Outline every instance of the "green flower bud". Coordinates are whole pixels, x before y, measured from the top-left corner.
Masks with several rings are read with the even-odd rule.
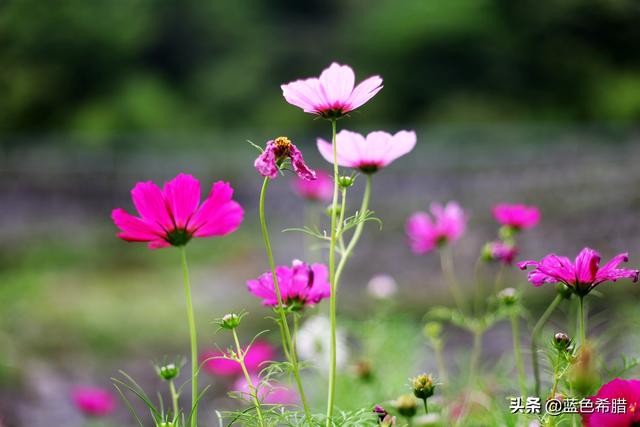
[[[406,394],[398,397],[394,403],[394,407],[395,407],[399,414],[407,418],[411,418],[416,415],[417,409],[417,402],[413,395]]]
[[[355,182],[355,177],[351,176],[340,176],[338,179],[338,186],[343,189],[345,189],[351,187]]]
[[[332,205],[329,205],[325,210],[325,214],[329,217],[333,216],[332,215],[333,209]],[[337,204],[336,209],[336,216],[338,217],[340,214],[341,210],[341,206]]]
[[[566,351],[570,349],[572,342],[571,338],[566,334],[562,332],[559,332],[554,335],[553,340],[553,346],[559,351]]]
[[[497,296],[499,301],[506,306],[511,306],[515,305],[518,301],[518,295],[517,291],[513,288],[506,288],[499,292]]]
[[[432,321],[426,323],[423,329],[423,332],[426,337],[433,340],[441,339],[442,328],[442,324],[439,322]]]
[[[168,364],[161,366],[157,369],[159,376],[163,379],[167,381],[171,380],[179,375],[179,367],[174,363],[168,363]]]
[[[236,328],[240,325],[241,318],[242,317],[234,313],[230,313],[225,315],[224,315],[219,323],[221,327],[225,329],[232,330]]]
[[[432,396],[435,390],[435,385],[432,376],[426,374],[422,374],[412,379],[413,392],[416,397],[420,399],[425,400]]]

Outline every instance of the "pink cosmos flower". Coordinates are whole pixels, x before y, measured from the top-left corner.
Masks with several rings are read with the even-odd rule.
[[[351,67],[334,63],[322,72],[319,78],[310,78],[303,80],[298,80],[280,86],[287,102],[300,108],[305,112],[320,115],[326,118],[338,118],[360,107],[375,95],[382,87],[382,79],[378,76],[369,77],[354,88],[355,74]]]
[[[461,237],[465,230],[467,218],[460,206],[456,202],[450,201],[444,207],[437,203],[431,204],[431,211],[433,218],[426,212],[418,212],[413,214],[408,220],[406,226],[406,232],[409,238],[412,251],[417,254],[423,254],[431,251],[440,245],[457,240]]]
[[[72,391],[71,396],[73,402],[78,409],[85,414],[90,416],[99,417],[106,416],[112,413],[115,409],[116,401],[112,393],[104,389],[92,387],[83,387],[77,387]]]
[[[282,298],[285,305],[298,309],[317,304],[321,300],[330,296],[330,285],[328,281],[328,270],[325,264],[315,264],[309,265],[299,260],[294,260],[291,267],[283,266],[276,267],[276,274]],[[278,303],[271,272],[265,272],[256,279],[248,280],[247,285],[250,292],[262,299],[263,305],[276,306]]]
[[[264,404],[281,405],[289,405],[297,403],[297,393],[293,390],[281,384],[273,383],[272,382],[266,383],[257,375],[251,375],[251,380],[254,386],[257,390],[258,400]],[[231,391],[239,393],[248,398],[250,395],[250,390],[249,385],[244,376],[240,376],[234,383]]]
[[[490,260],[499,261],[505,264],[512,264],[514,260],[518,253],[517,247],[498,240],[499,241],[495,241],[487,243],[486,248],[487,254]]]
[[[493,209],[493,214],[495,218],[500,224],[518,229],[525,229],[534,227],[540,221],[540,212],[538,208],[534,206],[528,206],[521,204],[510,204],[502,203],[497,205]]]
[[[235,231],[243,220],[244,211],[238,203],[232,200],[233,190],[229,184],[221,181],[214,183],[208,197],[200,204],[201,191],[199,181],[190,175],[180,174],[161,188],[150,181],[137,183],[131,192],[133,202],[140,216],[136,217],[128,213],[123,209],[115,209],[112,213],[112,219],[121,231],[118,235],[121,239],[132,242],[149,242],[150,249],[184,245],[193,237],[201,237],[222,236]]]
[[[199,360],[204,364],[203,369],[209,373],[216,376],[233,376],[242,374],[242,369],[240,365],[237,361],[223,358],[224,352],[217,350],[209,350],[202,353]],[[275,355],[275,351],[272,345],[265,341],[256,340],[253,344],[245,356],[245,365],[250,373],[256,373],[265,367],[263,363],[273,360]]]
[[[393,135],[382,131],[371,132],[365,137],[359,133],[343,130],[336,135],[338,166],[360,169],[364,173],[372,173],[411,151],[416,143],[416,135],[414,131],[400,131]],[[320,153],[328,162],[333,163],[333,148],[332,144],[322,139],[317,139],[317,145]]]
[[[618,268],[621,263],[628,261],[628,253],[619,254],[601,268],[600,263],[601,257],[597,251],[585,247],[577,256],[573,264],[569,258],[552,254],[547,255],[539,261],[529,260],[518,263],[518,267],[523,270],[529,267],[535,268],[528,275],[529,282],[536,286],[540,286],[545,283],[563,283],[579,295],[583,296],[587,294],[596,286],[606,281],[614,281],[624,278],[629,278],[635,282],[638,280],[639,270],[632,269]]]
[[[594,409],[596,406],[596,402],[600,399],[607,402],[606,407],[609,408],[615,398],[619,402],[623,402],[623,410],[613,411],[594,410],[592,413],[581,413],[582,419],[584,427],[629,427],[640,425],[640,380],[625,380],[617,378],[602,386],[596,395],[588,398],[594,402]]]
[[[264,151],[258,157],[254,162],[254,166],[261,175],[267,177],[274,179],[278,176],[279,167],[280,163],[288,158],[290,159],[293,169],[300,178],[308,181],[312,181],[316,179],[316,175],[315,171],[309,168],[306,164],[299,149],[286,137],[279,137],[274,140],[268,141]]]
[[[323,170],[316,170],[316,180],[310,181],[299,177],[294,181],[293,186],[294,191],[301,197],[308,200],[315,201],[327,202],[332,200],[333,192],[333,182],[331,176]]]

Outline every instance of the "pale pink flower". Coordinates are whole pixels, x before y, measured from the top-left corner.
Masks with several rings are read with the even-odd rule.
[[[328,270],[326,265],[317,263],[309,265],[299,260],[294,260],[291,266],[276,266],[276,275],[284,305],[297,309],[300,309],[317,304],[321,300],[330,296],[331,290],[328,278]],[[262,274],[257,279],[247,280],[247,286],[250,292],[262,299],[263,304],[269,306],[276,306],[278,302],[271,271]]]
[[[410,152],[416,144],[416,135],[414,131],[402,130],[393,135],[382,131],[375,131],[370,133],[365,137],[359,133],[343,130],[336,135],[337,161],[339,166],[358,169],[365,173],[372,173],[386,166],[398,158]],[[328,162],[333,163],[333,147],[331,143],[319,138],[317,144],[320,153]]]
[[[505,264],[512,264],[514,260],[518,253],[518,250],[516,246],[501,241],[488,242],[485,249],[490,260],[499,261]]]
[[[263,176],[271,178],[277,178],[280,164],[286,159],[290,159],[294,172],[301,178],[308,181],[312,181],[316,179],[316,175],[315,171],[309,168],[306,164],[299,149],[286,137],[279,137],[274,140],[268,141],[264,150],[254,162],[254,166],[259,173]]]
[[[602,410],[584,411],[583,409],[581,414],[584,427],[630,427],[640,425],[640,380],[625,380],[616,378],[601,387],[597,394],[588,398],[593,402],[593,408],[597,408],[597,401],[606,402],[605,406],[607,409],[612,408],[614,400],[622,405],[622,408],[617,407],[615,411],[611,410],[606,411]]]
[[[281,384],[271,382],[267,383],[262,380],[256,373],[250,377],[254,387],[256,388],[258,400],[263,404],[280,405],[291,405],[298,402],[297,392]],[[249,400],[250,397],[250,389],[249,384],[244,376],[241,376],[233,383],[231,391],[239,393]]]
[[[224,358],[225,353],[219,350],[206,350],[200,356],[200,362],[203,363],[203,369],[210,374],[218,376],[233,376],[242,374],[242,370],[240,364],[235,360]],[[265,341],[257,340],[251,346],[245,356],[245,365],[250,373],[256,373],[265,367],[265,363],[274,359],[275,351],[272,345]]]
[[[71,397],[73,402],[78,409],[85,414],[90,416],[99,417],[110,415],[115,410],[116,400],[111,392],[101,388],[80,386],[72,390]]]
[[[633,269],[617,268],[621,263],[628,261],[628,253],[619,254],[601,268],[600,263],[601,259],[598,252],[589,248],[584,248],[577,256],[573,263],[567,257],[550,254],[538,261],[531,260],[518,263],[518,267],[523,270],[533,266],[533,270],[528,275],[529,282],[536,286],[540,286],[545,283],[563,283],[579,295],[583,296],[587,294],[595,287],[604,282],[627,278],[632,279],[635,283],[638,279],[639,270]]]
[[[293,186],[294,191],[301,197],[308,200],[315,201],[327,202],[332,200],[333,192],[333,182],[331,176],[323,170],[316,170],[316,180],[310,181],[299,177],[294,181]]]
[[[180,174],[161,188],[150,181],[137,183],[131,192],[133,202],[140,216],[136,217],[121,209],[112,210],[112,219],[121,231],[118,235],[121,239],[132,242],[148,242],[151,249],[184,245],[193,237],[201,237],[222,236],[235,231],[243,220],[244,211],[238,203],[232,200],[233,190],[228,183],[220,181],[214,183],[208,197],[200,205],[201,191],[199,181],[190,175]]]
[[[425,212],[418,212],[413,214],[408,220],[406,226],[406,232],[409,238],[411,248],[414,253],[421,254],[429,252],[441,245],[458,240],[465,231],[467,217],[457,202],[450,201],[444,207],[437,203],[432,203],[431,208],[432,216]]]
[[[338,118],[360,107],[373,97],[382,87],[382,79],[378,76],[370,77],[354,87],[355,81],[355,74],[351,67],[334,63],[322,72],[319,78],[314,77],[295,81],[280,86],[287,102],[300,108],[309,113],[320,115],[326,118]]]
[[[495,218],[500,224],[518,229],[525,229],[534,227],[540,221],[540,212],[538,208],[534,206],[529,206],[522,204],[510,204],[502,203],[497,205],[493,209],[493,214]]]

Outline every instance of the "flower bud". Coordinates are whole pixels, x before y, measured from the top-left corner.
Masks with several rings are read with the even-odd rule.
[[[399,414],[407,418],[411,418],[416,415],[417,407],[417,402],[414,396],[407,394],[399,396],[395,401],[394,405]]]
[[[394,417],[390,415],[386,415],[379,423],[380,427],[395,427],[396,425],[396,417]]]
[[[372,366],[370,361],[366,360],[360,360],[355,364],[354,369],[355,373],[358,378],[364,381],[368,381],[372,379],[373,375],[373,371]]]
[[[325,209],[325,214],[329,217],[333,216],[332,215],[333,209],[333,207],[334,206],[330,205]],[[341,211],[341,207],[340,205],[336,205],[336,214],[337,218],[339,216]]]
[[[161,378],[167,381],[171,380],[179,375],[179,367],[174,363],[169,363],[164,365],[156,369],[158,373]]]
[[[422,374],[412,379],[412,386],[414,395],[419,399],[426,400],[434,394],[435,387],[432,376],[426,374]]]
[[[355,181],[355,177],[351,176],[340,176],[338,179],[338,186],[343,189],[349,188],[353,185]]]
[[[382,407],[380,405],[376,405],[373,410],[374,413],[377,414],[379,422],[382,422],[387,415],[389,415],[387,411]]]
[[[423,332],[426,337],[432,340],[438,340],[441,338],[442,328],[441,322],[431,321],[426,323],[423,329]]]
[[[571,346],[572,342],[571,338],[566,334],[562,332],[559,332],[554,335],[553,340],[553,346],[559,351],[565,351],[569,350],[570,346]]]
[[[230,313],[225,315],[224,315],[220,321],[219,326],[225,329],[232,330],[236,328],[240,325],[241,318],[242,317],[234,313]]]
[[[504,225],[499,229],[498,234],[501,240],[506,241],[510,241],[514,238],[518,231],[518,229],[512,226],[508,225]]]
[[[497,296],[499,301],[506,306],[511,306],[515,305],[518,301],[518,295],[517,291],[513,288],[506,288],[499,292]]]
[[[570,299],[573,293],[572,289],[563,283],[559,283],[557,286],[557,293],[563,297],[565,299]]]

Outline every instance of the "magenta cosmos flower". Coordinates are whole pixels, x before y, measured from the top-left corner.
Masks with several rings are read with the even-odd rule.
[[[587,413],[583,410],[581,415],[584,427],[630,427],[640,425],[640,380],[625,380],[617,378],[602,386],[596,395],[589,398],[593,403],[593,412]],[[604,402],[604,408],[598,409],[598,401]],[[617,403],[614,409],[614,399]]]
[[[218,376],[233,376],[242,374],[242,369],[239,363],[234,360],[224,358],[225,353],[218,350],[208,350],[201,354],[200,359],[204,369],[210,374]],[[275,355],[275,351],[272,345],[265,341],[258,340],[253,343],[245,356],[245,365],[250,373],[256,373],[265,367],[263,363],[273,360]]]
[[[333,63],[322,72],[319,78],[310,78],[291,82],[280,86],[287,102],[300,108],[306,112],[319,115],[326,118],[338,118],[360,107],[375,95],[382,87],[382,78],[375,76],[369,78],[354,87],[355,81],[354,71],[349,66]]]
[[[327,202],[332,200],[333,192],[333,182],[329,174],[323,170],[316,170],[316,180],[310,181],[299,177],[294,181],[293,186],[294,191],[302,198],[312,201],[316,201]]]
[[[257,390],[258,399],[261,403],[275,405],[289,405],[297,403],[297,392],[281,384],[270,382],[268,383],[263,381],[256,373],[251,376],[252,383]],[[249,398],[250,394],[250,388],[246,378],[243,376],[237,379],[232,386],[231,392],[241,393],[244,397]]]
[[[638,279],[639,271],[633,269],[617,268],[621,263],[628,261],[628,253],[619,254],[601,268],[600,264],[601,258],[598,252],[589,248],[584,248],[577,256],[573,263],[567,257],[550,254],[538,261],[530,260],[518,263],[518,267],[523,270],[533,266],[533,270],[528,273],[528,280],[535,286],[540,286],[545,283],[563,283],[580,296],[586,295],[595,287],[604,282],[627,278],[632,279],[635,283]]]
[[[294,260],[291,267],[283,266],[276,267],[276,275],[284,305],[297,309],[313,306],[323,299],[329,297],[331,293],[328,277],[328,270],[325,264],[315,264],[309,265],[299,260]],[[249,291],[262,300],[263,305],[276,306],[278,302],[271,272],[267,272],[254,279],[247,281]]]
[[[343,130],[336,135],[338,165],[340,166],[358,169],[365,173],[372,173],[411,151],[416,143],[416,135],[414,131],[400,131],[393,135],[382,131],[371,132],[365,137],[359,133]],[[317,144],[320,153],[328,162],[333,163],[333,148],[331,143],[319,138]]]
[[[78,409],[85,414],[90,416],[99,417],[106,416],[112,413],[115,409],[116,402],[113,394],[106,390],[99,388],[81,386],[83,387],[77,387],[72,391],[71,395],[73,402]]]
[[[113,222],[122,230],[117,236],[124,240],[134,242],[148,242],[151,249],[184,245],[193,237],[201,237],[222,236],[235,231],[243,220],[244,211],[238,203],[232,200],[233,190],[229,184],[221,181],[214,183],[208,197],[200,205],[201,191],[199,181],[190,175],[180,174],[161,188],[150,181],[137,183],[131,192],[133,202],[140,216],[136,217],[121,209],[115,209],[112,213]]]
[[[315,171],[309,168],[306,164],[299,149],[286,137],[279,137],[274,140],[268,141],[265,149],[254,162],[254,166],[261,175],[272,179],[278,176],[279,167],[284,160],[290,159],[293,169],[300,178],[308,181],[312,181],[316,179],[316,175]]]
[[[431,211],[433,218],[427,212],[418,212],[413,214],[408,220],[406,226],[406,232],[409,238],[411,248],[414,253],[421,254],[429,252],[441,245],[455,241],[461,237],[465,230],[467,218],[460,206],[456,202],[450,201],[444,207],[437,203],[431,204]]]
[[[496,205],[493,209],[493,214],[495,218],[500,224],[511,227],[515,229],[525,229],[534,227],[540,221],[540,212],[538,208],[534,206],[528,206],[521,204],[510,204],[503,203]]]

